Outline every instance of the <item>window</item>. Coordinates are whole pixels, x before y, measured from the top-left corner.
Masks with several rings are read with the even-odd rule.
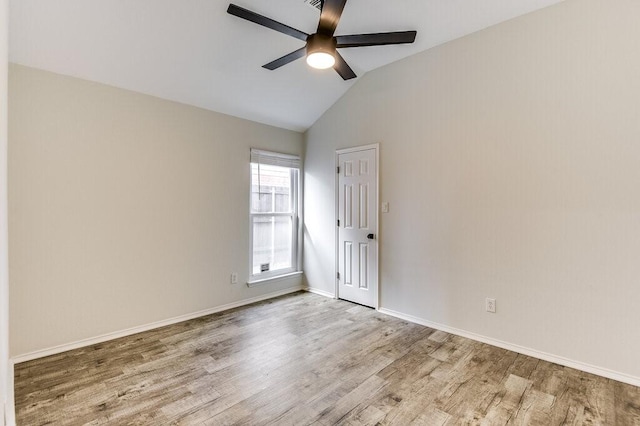
[[[299,225],[298,211],[299,207],[299,177],[300,157],[251,149],[251,192],[250,209],[251,251],[251,281],[261,280],[297,271],[298,267]]]

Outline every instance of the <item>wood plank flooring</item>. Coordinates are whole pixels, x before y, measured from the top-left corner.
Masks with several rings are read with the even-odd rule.
[[[15,391],[18,425],[319,425],[507,425],[640,425],[640,389],[393,318],[364,307],[301,292],[194,320],[17,365],[15,369]]]

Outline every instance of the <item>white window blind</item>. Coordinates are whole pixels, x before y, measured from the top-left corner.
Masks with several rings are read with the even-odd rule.
[[[255,149],[251,149],[250,153],[251,157],[250,162],[265,165],[269,165],[296,169],[300,169],[300,157],[298,156],[286,154],[272,152]]]

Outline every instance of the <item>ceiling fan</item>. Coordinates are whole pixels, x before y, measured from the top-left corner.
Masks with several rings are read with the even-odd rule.
[[[316,33],[308,34],[264,16],[230,3],[227,12],[230,14],[307,42],[305,46],[267,64],[263,65],[265,69],[274,70],[306,55],[307,64],[315,68],[324,69],[332,67],[345,81],[356,77],[356,75],[336,49],[345,48],[414,43],[417,31],[406,31],[335,36],[334,34],[347,0],[322,0],[320,19]]]

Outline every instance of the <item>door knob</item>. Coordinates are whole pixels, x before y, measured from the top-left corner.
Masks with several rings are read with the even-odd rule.
[[[372,233],[371,233],[367,235],[367,237],[369,240],[373,240],[375,237],[376,236]]]

